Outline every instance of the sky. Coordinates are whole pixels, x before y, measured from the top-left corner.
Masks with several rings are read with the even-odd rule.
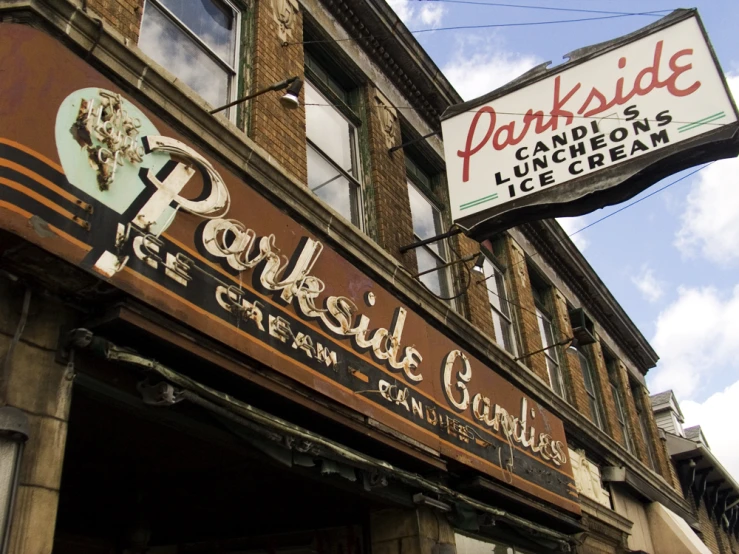
[[[672,176],[654,185],[627,203],[644,200],[616,214],[625,204],[600,210],[584,216],[559,220],[569,235],[608,215],[614,215],[571,237],[660,357],[658,365],[646,374],[651,394],[673,389],[685,417],[685,427],[700,425],[714,454],[739,482],[739,445],[733,417],[739,404],[739,159],[718,161],[688,176],[695,168]],[[739,100],[739,0],[694,0],[688,5],[673,0],[421,0],[389,0],[410,31],[427,30],[414,35],[464,99],[472,99],[501,86],[532,67],[546,61],[561,63],[566,52],[631,33],[659,18],[642,12],[668,13],[675,8],[697,8],[734,96]],[[638,15],[547,25],[447,30],[443,28],[607,17],[595,11],[626,12]],[[676,182],[659,193],[654,191]]]

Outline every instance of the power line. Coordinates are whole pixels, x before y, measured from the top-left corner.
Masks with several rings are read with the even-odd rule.
[[[413,0],[414,2],[423,3],[427,3],[432,2],[468,5],[530,9],[564,12],[601,14],[610,15],[639,15],[661,17],[667,12],[672,11],[667,9],[650,12],[622,12],[601,10],[569,8],[535,5],[523,5],[493,2],[488,2],[468,0]]]
[[[547,114],[544,110],[539,110],[547,117],[566,118],[604,121],[619,122],[623,121],[629,123],[636,121],[643,122],[643,121],[659,123],[663,123],[665,121],[648,118],[640,118],[633,120],[629,120],[607,116],[602,116],[566,115]],[[304,103],[304,106],[332,107],[337,108],[342,108],[343,106],[339,104],[321,103]],[[532,114],[519,112],[506,112],[495,110],[496,115],[505,115],[526,116]],[[726,125],[725,123],[716,123],[716,121],[703,123],[701,125],[715,126],[718,127]],[[393,106],[394,108],[404,110],[413,110],[418,111],[417,108],[410,106]],[[670,123],[685,125],[690,125],[696,122],[689,122],[672,120]],[[477,110],[478,106],[458,113],[465,113]],[[430,0],[421,0],[425,2]]]
[[[641,198],[599,219],[568,235],[568,239],[581,232],[627,209],[692,176],[716,162],[710,162],[677,179]],[[531,310],[509,300],[495,291],[486,286],[486,290],[508,304],[538,316],[537,313]],[[506,269],[510,269],[540,255],[540,252],[536,252],[532,255],[524,255],[524,259],[518,262],[509,265]],[[485,281],[495,276],[492,275],[478,282],[477,285],[484,285]],[[564,240],[555,242],[555,244],[565,244]]]
[[[603,217],[568,235],[569,238],[587,229],[592,226],[609,218],[616,214],[625,210],[630,207],[635,205],[652,196],[682,181],[715,163],[716,162],[710,162],[695,170],[658,189],[611,213]]]
[[[504,23],[480,25],[457,26],[412,30],[408,30],[412,34],[416,34],[439,31],[458,30],[485,29],[511,27],[537,26],[605,20],[627,17],[647,15],[654,15],[659,12],[636,12],[622,14],[598,16],[598,17],[532,22]],[[365,36],[342,38],[344,39],[323,39],[291,42],[285,41],[282,46],[288,46],[302,44],[331,43],[360,40],[364,38],[370,38],[381,39],[390,38],[390,35],[383,37],[375,35],[363,35]]]

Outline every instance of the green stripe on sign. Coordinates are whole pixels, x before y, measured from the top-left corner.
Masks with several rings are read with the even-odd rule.
[[[460,210],[464,210],[478,205],[498,198],[498,194],[494,192],[494,194],[466,203],[460,205]]]
[[[681,133],[698,127],[716,121],[725,117],[725,113],[723,111],[711,115],[704,118],[700,120],[682,126],[677,129]]]

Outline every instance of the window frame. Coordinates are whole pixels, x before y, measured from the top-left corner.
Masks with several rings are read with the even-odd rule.
[[[209,46],[160,0],[144,0],[137,47],[140,42],[141,32],[146,14],[148,5],[152,5],[186,35],[191,39],[196,47],[200,49],[221,68],[225,70],[228,76],[227,88],[228,92],[224,105],[237,99],[240,87],[238,78],[240,73],[239,68],[241,57],[242,37],[243,31],[242,26],[243,12],[247,9],[231,0],[217,0],[233,10],[234,16],[235,41],[233,59],[233,67]],[[233,106],[223,111],[228,120],[235,120],[238,106]],[[181,80],[185,84],[200,96],[200,92]],[[160,63],[167,71],[171,70]],[[220,106],[212,106],[217,109]]]
[[[306,124],[306,145],[315,152],[327,163],[338,172],[334,179],[340,176],[348,180],[351,186],[355,186],[357,199],[355,207],[357,221],[347,220],[361,231],[365,230],[364,180],[363,159],[360,146],[360,135],[362,127],[362,120],[345,101],[351,97],[352,91],[331,77],[330,72],[318,61],[306,52],[305,57],[305,86],[314,89],[326,102],[326,108],[331,108],[345,120],[352,130],[352,135],[349,146],[352,164],[356,167],[356,176],[342,168],[326,153],[309,138],[308,130]],[[329,85],[317,74],[316,65],[333,83]],[[319,197],[314,191],[327,185],[332,181],[328,181],[313,189],[308,184],[308,189]],[[343,98],[335,92],[334,87],[339,87],[341,92],[345,93]],[[330,206],[324,199],[320,200]]]
[[[508,285],[505,272],[495,258],[486,254],[483,268],[485,279],[484,283],[495,282],[496,290],[494,293],[489,290],[487,290],[488,295],[495,294],[499,299],[501,303],[506,303],[509,305],[508,310],[508,317],[489,301],[491,312],[493,319],[497,316],[507,322],[508,327],[508,340],[510,344],[510,349],[500,342],[496,332],[495,340],[497,344],[516,357],[518,350],[516,338],[514,316],[513,312],[510,308]],[[502,284],[503,292],[501,297],[498,279],[498,275]],[[492,274],[489,274],[488,267],[492,269]],[[493,321],[494,334],[496,328]],[[486,283],[486,289],[491,288]]]
[[[599,392],[597,376],[594,370],[594,365],[586,352],[582,349],[576,349],[583,377],[586,393],[589,398],[589,403],[591,414],[593,417],[593,423],[601,430],[606,431],[606,425],[605,414]]]
[[[543,351],[550,387],[557,396],[568,402],[569,397],[558,346],[547,348],[556,342],[554,339],[556,328],[554,324],[554,319],[547,304],[551,302],[551,284],[545,281],[534,268],[527,265],[527,267],[535,309],[540,338],[542,343]],[[551,341],[546,335],[544,323],[548,326]],[[556,375],[553,376],[550,364],[555,368]],[[558,387],[561,392],[557,392]]]
[[[444,233],[445,225],[443,212],[433,200],[424,191],[422,187],[410,172],[406,169],[406,179],[408,190],[413,187],[416,191],[428,204],[434,214],[436,236]],[[440,279],[440,296],[444,297],[445,301],[451,301],[451,297],[455,294],[451,272],[451,268],[448,266],[440,268],[436,272],[445,280],[445,287],[441,284],[442,279]],[[439,262],[438,267],[449,263],[449,252],[445,241],[441,240],[434,243],[438,246],[439,252],[437,252],[428,245],[421,246],[416,250],[421,249],[426,252]],[[416,234],[413,222],[413,215],[411,209],[411,221],[415,240],[420,241],[432,237],[422,237]],[[417,168],[422,171],[416,163],[406,157],[406,164],[410,162]],[[422,282],[423,275],[418,279]],[[431,290],[425,283],[422,284]],[[442,290],[446,287],[446,293]]]
[[[624,439],[624,445],[627,451],[633,455],[637,452],[632,430],[629,423],[628,419],[626,398],[623,394],[623,391],[619,388],[617,375],[616,358],[608,351],[604,349],[603,354],[608,375],[609,383],[615,406],[616,412],[616,418],[621,428]]]
[[[644,408],[640,391],[641,384],[631,382],[630,385],[631,389],[638,421],[642,436],[647,452],[647,458],[649,461],[651,469],[656,472],[658,467],[657,462],[657,455],[653,445],[650,439],[650,435],[647,429],[644,414]]]

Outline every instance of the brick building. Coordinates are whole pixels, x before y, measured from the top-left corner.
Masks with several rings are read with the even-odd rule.
[[[714,554],[725,554],[739,552],[739,543],[736,531],[736,524],[739,517],[739,485],[711,451],[709,444],[699,425],[687,428],[683,427],[684,417],[673,391],[669,390],[651,396],[650,400],[666,451],[670,457],[674,478],[679,484],[684,497],[688,499],[692,509],[698,516],[699,526],[696,530],[705,546]]]
[[[1,384],[0,486],[0,544],[12,554],[256,552],[474,553],[499,548],[508,552],[669,552],[676,540],[659,525],[667,512],[683,523],[669,532],[688,536],[700,527],[701,512],[684,495],[655,425],[644,377],[658,357],[556,221],[529,222],[480,245],[460,235],[404,249],[450,230],[441,140],[437,134],[440,114],[462,100],[384,1],[284,0],[0,0],[0,218]],[[216,109],[269,87],[276,89],[213,113]],[[282,96],[300,84],[299,105]]]

